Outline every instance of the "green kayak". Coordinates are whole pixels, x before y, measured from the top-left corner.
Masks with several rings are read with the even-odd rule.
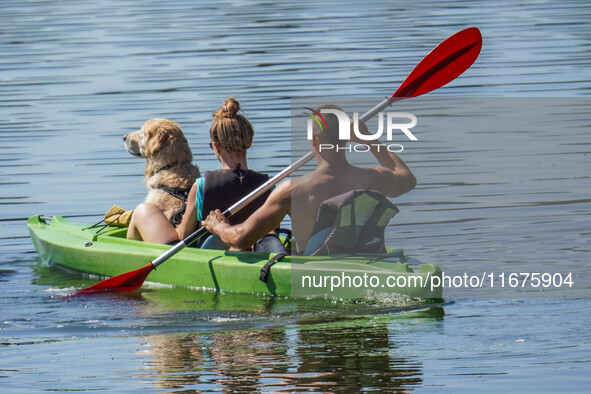
[[[388,254],[341,257],[285,256],[272,265],[265,281],[260,280],[261,270],[274,255],[254,252],[233,252],[193,248],[185,248],[149,274],[147,282],[182,287],[228,292],[300,297],[322,296],[349,299],[385,294],[399,294],[413,298],[441,300],[443,288],[432,285],[432,277],[441,277],[441,269],[435,264],[421,264],[405,256],[402,249],[391,249]],[[90,228],[87,224],[71,222],[60,216],[45,219],[41,214],[29,217],[28,226],[33,243],[43,263],[54,264],[101,277],[110,277],[145,266],[148,262],[168,250],[170,246],[125,239],[127,229],[118,227]]]

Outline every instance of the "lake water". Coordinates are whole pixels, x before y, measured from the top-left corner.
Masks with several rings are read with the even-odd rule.
[[[591,93],[591,7],[586,1],[462,2],[279,2],[103,1],[29,1],[0,3],[0,335],[0,391],[10,393],[57,391],[172,392],[252,391],[551,392],[588,392],[591,345],[589,242],[590,235]],[[248,165],[274,174],[290,162],[292,97],[363,97],[376,103],[393,92],[428,51],[448,36],[468,26],[479,26],[485,41],[477,63],[454,82],[422,99],[401,103],[399,108],[438,121],[416,131],[420,141],[406,145],[402,156],[418,178],[418,188],[394,201],[402,210],[393,221],[389,240],[420,261],[440,264],[444,271],[480,273],[525,271],[574,273],[574,289],[444,289],[445,303],[433,305],[386,300],[357,303],[328,300],[301,300],[150,287],[132,295],[64,300],[59,295],[81,283],[81,276],[39,263],[28,235],[25,218],[37,213],[72,216],[83,222],[96,222],[113,203],[131,209],[144,198],[143,162],[124,151],[120,137],[153,117],[166,117],[181,123],[202,172],[219,166],[207,145],[211,113],[227,96],[237,96],[257,132]],[[461,116],[478,113],[472,122]]]

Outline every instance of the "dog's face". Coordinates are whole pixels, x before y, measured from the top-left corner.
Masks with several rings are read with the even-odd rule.
[[[144,130],[145,123],[141,129],[133,132],[128,133],[123,136],[124,145],[127,151],[132,155],[140,157],[144,157],[141,152],[139,138],[140,140],[140,133],[143,139],[145,135]],[[142,143],[143,146],[143,140]]]
[[[128,133],[123,136],[124,144],[127,151],[133,155],[157,161],[166,164],[180,163],[184,162],[191,161],[192,155],[186,139],[179,125],[172,121],[165,119],[151,119],[144,123],[140,130]]]

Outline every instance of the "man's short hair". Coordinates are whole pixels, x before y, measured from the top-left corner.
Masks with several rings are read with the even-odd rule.
[[[322,116],[325,120],[329,130],[323,125],[322,130],[318,124],[313,122],[313,136],[317,138],[320,144],[331,144],[335,146],[344,147],[348,141],[339,140],[339,122],[337,116],[333,114],[324,113]],[[339,106],[332,104],[325,104],[315,109],[319,112],[323,109],[334,109],[344,111]]]

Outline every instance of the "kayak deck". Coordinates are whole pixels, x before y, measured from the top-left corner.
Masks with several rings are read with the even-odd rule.
[[[271,267],[266,282],[259,280],[260,270],[274,254],[254,252],[234,252],[186,247],[149,274],[147,281],[182,287],[209,289],[218,291],[300,297],[325,296],[349,299],[365,297],[368,289],[375,293],[395,293],[421,299],[442,299],[441,287],[431,288],[430,277],[441,275],[441,269],[435,264],[421,264],[414,267],[415,261],[406,257],[401,249],[394,249],[385,256],[372,255],[347,257],[321,256],[284,256]],[[168,250],[170,246],[126,239],[127,228],[109,227],[102,229],[90,228],[85,224],[71,222],[61,216],[46,219],[41,214],[29,217],[28,226],[33,244],[43,262],[99,276],[110,277],[145,266],[149,261]]]

